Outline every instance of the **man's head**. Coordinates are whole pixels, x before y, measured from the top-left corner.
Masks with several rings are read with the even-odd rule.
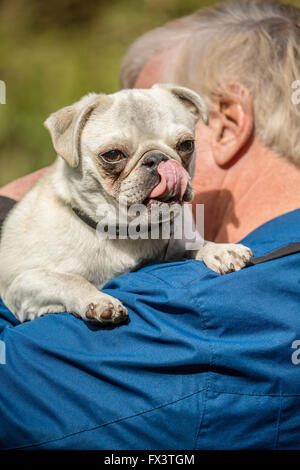
[[[141,37],[132,45],[124,59],[121,69],[121,83],[124,88],[152,85],[155,81],[175,83],[192,88],[207,98],[212,111],[221,106],[226,108],[232,101],[239,100],[242,105],[253,101],[255,132],[269,148],[300,164],[299,125],[300,110],[291,100],[293,82],[300,78],[300,10],[280,3],[264,1],[243,0],[224,3],[206,10],[201,10],[189,16],[176,20]]]
[[[272,1],[239,0],[227,2],[176,20],[141,37],[132,45],[124,59],[121,69],[121,85],[125,88],[150,86],[156,82],[171,82],[194,89],[207,99],[210,115],[210,124],[207,128],[198,122],[196,135],[197,165],[194,187],[198,196],[198,202],[205,202],[207,222],[210,216],[214,221],[221,218],[231,205],[232,216],[227,225],[241,224],[241,217],[236,218],[234,213],[239,203],[239,198],[250,189],[242,179],[247,173],[249,184],[260,176],[259,170],[265,171],[267,160],[280,160],[287,165],[291,162],[296,165],[292,171],[296,172],[300,162],[299,128],[300,108],[292,102],[293,82],[300,78],[300,10]],[[216,225],[212,231],[208,230],[207,237],[214,240],[219,229]],[[268,212],[257,222],[268,220],[272,213]],[[238,185],[240,190],[238,197],[234,191]],[[261,212],[267,207],[261,204]],[[258,226],[253,223],[250,227]],[[229,239],[223,236],[222,240]]]

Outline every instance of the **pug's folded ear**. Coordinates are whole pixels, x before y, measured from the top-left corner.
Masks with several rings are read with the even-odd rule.
[[[99,103],[99,95],[94,92],[83,97],[82,99],[70,106],[65,107],[50,115],[44,123],[44,125],[49,131],[52,139],[53,145],[58,155],[62,157],[70,166],[74,168],[78,167],[80,159],[80,138],[83,128],[91,113]]]
[[[194,114],[196,118],[201,118],[207,126],[209,122],[207,105],[204,100],[199,94],[192,90],[188,88],[175,85],[171,84],[156,84],[151,88],[160,88],[165,89],[169,91],[176,97],[186,106],[188,107],[190,111]]]

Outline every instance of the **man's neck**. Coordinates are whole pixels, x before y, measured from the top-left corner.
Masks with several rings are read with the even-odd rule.
[[[252,231],[269,220],[300,207],[300,170],[286,159],[278,157],[258,141],[255,141],[247,153],[229,169],[215,169],[210,185],[205,187],[196,198],[196,202],[203,202],[205,206],[205,239],[217,242],[229,242],[236,243]]]

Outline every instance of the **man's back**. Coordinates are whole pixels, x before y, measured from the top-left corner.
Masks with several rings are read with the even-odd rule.
[[[19,325],[1,303],[0,339],[5,342],[6,364],[1,365],[0,412],[0,448],[35,447],[39,448],[160,449],[250,449],[299,448],[300,416],[294,412],[300,405],[300,376],[297,365],[297,342],[300,338],[299,302],[300,253],[263,263],[225,276],[215,274],[198,261],[186,261],[148,266],[137,272],[121,276],[108,284],[105,291],[118,297],[129,309],[130,324],[110,329],[92,326],[68,314],[48,315],[32,322]],[[300,209],[275,219],[256,230],[243,241],[259,256],[300,239]]]

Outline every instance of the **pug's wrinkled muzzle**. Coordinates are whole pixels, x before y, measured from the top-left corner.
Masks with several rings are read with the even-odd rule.
[[[149,195],[149,198],[160,198],[166,200],[173,198],[178,198],[181,202],[187,188],[188,182],[188,178],[186,173],[182,166],[178,162],[174,160],[168,160],[166,161],[161,161],[157,168],[157,171],[161,179],[158,185],[155,187],[153,189]]]

